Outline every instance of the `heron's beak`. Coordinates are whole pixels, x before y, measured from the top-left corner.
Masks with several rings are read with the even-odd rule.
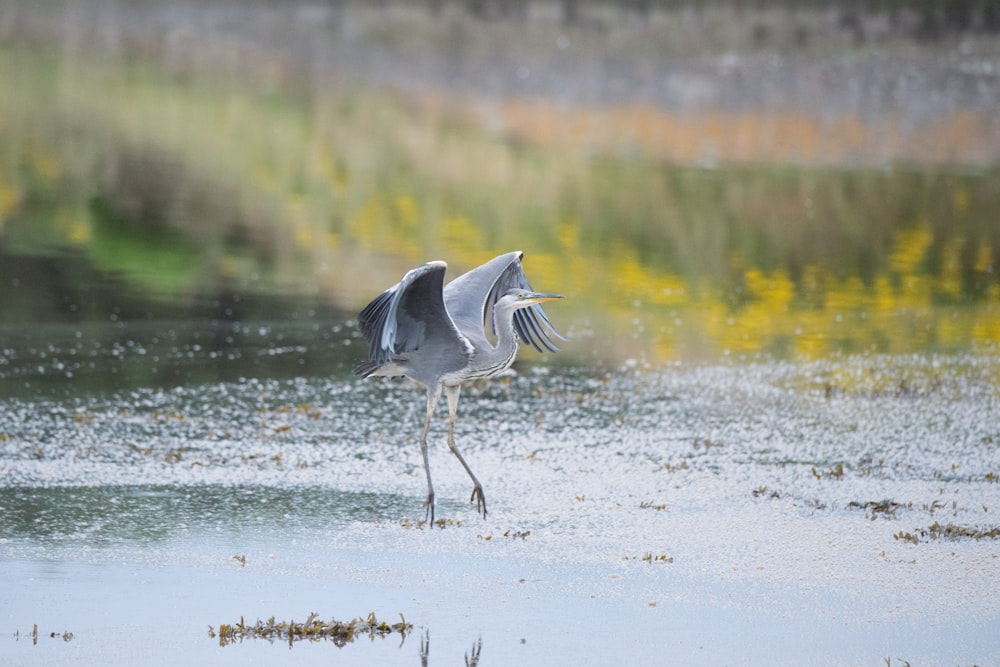
[[[556,300],[565,298],[561,295],[545,293],[534,293],[527,299],[535,303]]]

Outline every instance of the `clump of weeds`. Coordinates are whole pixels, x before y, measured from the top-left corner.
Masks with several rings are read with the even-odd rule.
[[[952,523],[942,524],[936,521],[927,528],[919,528],[911,532],[901,530],[893,536],[897,539],[916,544],[924,541],[941,539],[956,540],[970,538],[975,540],[1000,538],[1000,527],[996,526],[976,527],[963,526]]]
[[[675,560],[673,557],[666,554],[654,554],[651,552],[647,552],[642,558],[642,562],[653,563],[671,563]]]
[[[531,534],[530,530],[525,531],[508,529],[502,533],[502,538],[515,540],[517,539],[526,540]],[[493,541],[494,535],[492,532],[486,535],[479,534],[476,538],[485,541]]]
[[[265,639],[272,642],[276,640],[287,641],[290,647],[297,641],[307,640],[312,642],[330,641],[340,648],[360,636],[385,637],[393,633],[399,633],[404,639],[413,627],[401,614],[399,623],[391,624],[377,619],[374,612],[370,612],[367,618],[359,618],[346,622],[334,620],[322,621],[317,613],[311,613],[304,622],[286,621],[277,622],[273,616],[266,621],[259,620],[253,625],[246,624],[242,616],[237,624],[220,624],[217,632],[211,625],[209,629],[209,637],[218,638],[221,647],[248,639]]]
[[[404,528],[421,529],[428,526],[428,521],[425,519],[419,519],[403,518],[398,521],[399,525]],[[449,518],[439,518],[434,521],[433,525],[439,528],[443,529],[447,527],[461,527],[462,521]]]
[[[842,463],[838,463],[827,471],[818,471],[816,467],[812,467],[811,470],[812,475],[817,479],[842,479],[844,475],[844,467]]]
[[[867,518],[874,520],[880,517],[887,519],[896,518],[897,511],[901,508],[912,508],[912,502],[905,505],[889,499],[878,501],[869,501],[862,503],[858,501],[852,501],[848,504],[848,508],[861,509],[865,510]]]
[[[46,634],[50,639],[61,639],[65,642],[71,642],[74,638],[74,634],[68,631],[58,632],[53,631]],[[33,645],[37,645],[40,636],[45,636],[45,632],[40,635],[37,623],[33,625],[32,633],[26,633],[31,639]],[[19,641],[21,637],[20,631],[19,630],[15,632],[15,641]]]

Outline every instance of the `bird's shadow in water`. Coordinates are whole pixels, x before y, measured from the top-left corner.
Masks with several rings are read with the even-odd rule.
[[[478,667],[482,645],[482,640],[480,636],[473,644],[470,652],[466,653],[464,657],[465,667]],[[425,631],[421,638],[419,650],[419,654],[421,662],[421,667],[428,667],[429,663],[430,642],[429,641],[429,631]]]

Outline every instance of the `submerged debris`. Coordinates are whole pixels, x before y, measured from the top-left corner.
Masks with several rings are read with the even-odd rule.
[[[405,639],[407,633],[411,631],[413,626],[400,614],[400,622],[391,625],[384,621],[378,621],[373,611],[366,619],[358,618],[348,622],[341,622],[334,619],[325,622],[313,611],[303,623],[292,621],[277,622],[273,616],[265,622],[258,619],[255,625],[247,625],[242,617],[237,624],[220,624],[218,632],[209,625],[209,636],[213,638],[218,637],[220,646],[224,646],[248,639],[266,639],[272,642],[276,640],[287,641],[290,647],[295,641],[308,640],[313,642],[327,640],[340,647],[352,642],[360,635],[366,635],[373,639],[397,632]]]

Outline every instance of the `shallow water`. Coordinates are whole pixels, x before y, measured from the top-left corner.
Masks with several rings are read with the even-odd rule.
[[[465,392],[460,408],[458,441],[486,490],[490,513],[484,522],[468,502],[469,480],[444,447],[444,417],[433,426],[432,463],[444,529],[418,528],[426,488],[416,441],[424,396],[405,384],[356,381],[341,371],[327,378],[253,379],[75,395],[7,398],[0,420],[0,487],[2,585],[0,654],[6,664],[248,663],[420,664],[421,637],[430,642],[428,664],[460,664],[481,640],[480,663],[661,664],[665,661],[708,664],[884,664],[884,658],[916,664],[990,664],[1000,658],[997,540],[920,537],[935,521],[975,529],[995,528],[1000,507],[1000,361],[990,354],[952,357],[852,357],[808,364],[674,365],[655,369],[521,366],[517,375]],[[373,612],[392,623],[402,614],[416,627],[400,646],[398,636],[346,645],[249,641],[221,648],[208,626],[269,618],[303,620],[312,611],[345,620]],[[915,534],[918,544],[893,536]],[[70,642],[50,635],[73,632]]]

